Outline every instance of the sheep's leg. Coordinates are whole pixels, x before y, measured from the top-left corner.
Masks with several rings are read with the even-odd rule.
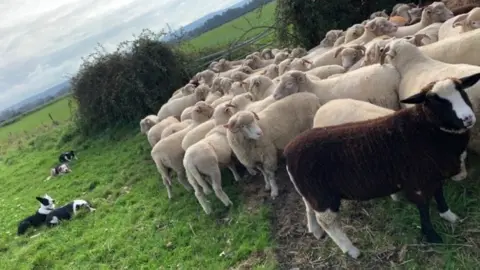
[[[396,192],[398,193],[394,193],[390,195],[391,199],[394,201],[400,201],[399,194],[400,196],[401,192]]]
[[[433,243],[442,243],[443,241],[442,239],[434,229],[430,219],[429,207],[428,203],[421,203],[416,205],[419,211],[420,216],[421,228],[422,233],[426,236],[428,242]]]
[[[341,228],[340,223],[339,217],[337,212],[333,212],[330,208],[325,211],[321,212],[315,211],[315,214],[317,221],[320,225],[330,237],[337,245],[341,249],[343,253],[348,253],[352,258],[356,259],[360,255],[360,251],[353,245],[351,241],[346,235]]]
[[[225,193],[222,188],[221,183],[221,174],[220,170],[217,165],[214,171],[210,173],[211,183],[212,181],[212,187],[215,193],[215,194],[222,202],[226,207],[233,204],[229,198]]]
[[[257,175],[257,171],[254,170],[254,168],[246,167],[247,170],[250,175],[253,176]]]
[[[228,166],[229,170],[231,171],[234,177],[235,181],[239,182],[241,179],[241,178],[238,173],[235,167],[235,165],[231,164],[229,165]],[[213,184],[213,179],[212,182]]]
[[[465,161],[467,154],[467,153],[465,150],[460,156],[460,173],[456,175],[451,177],[451,179],[455,181],[459,181],[464,180],[467,176],[468,174],[466,168]]]
[[[177,177],[178,181],[182,184],[187,191],[191,191],[192,189],[192,188],[189,184],[187,180],[186,174],[185,170],[181,170],[177,172]]]
[[[325,233],[318,223],[315,216],[315,213],[306,199],[302,197],[303,200],[306,208],[307,223],[308,231],[309,233],[313,233],[316,239],[320,239],[324,237]]]
[[[270,183],[268,179],[268,177],[266,173],[261,166],[257,166],[256,168],[261,172],[264,178],[265,184],[265,190],[267,190],[267,191],[271,189]]]
[[[275,199],[278,195],[279,194],[278,187],[276,183],[275,175],[275,171],[269,170],[265,170],[268,178],[269,183],[271,187],[271,195],[272,199]]]
[[[193,176],[187,171],[186,170],[187,179],[191,186],[193,187],[195,196],[206,214],[209,215],[212,211],[211,207],[205,195],[200,187],[197,183]]]
[[[154,159],[155,164],[156,162],[157,169],[159,172],[161,176],[163,183],[165,186],[167,190],[168,198],[170,199],[172,198],[171,181],[171,180],[168,169],[165,167],[161,161],[158,161]]]
[[[437,208],[439,212],[440,217],[452,223],[454,223],[458,220],[458,216],[450,210],[445,199],[443,192],[443,187],[439,187],[441,188],[438,188],[434,195],[437,204]]]

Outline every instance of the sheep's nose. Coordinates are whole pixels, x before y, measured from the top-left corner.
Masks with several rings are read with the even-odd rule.
[[[468,115],[464,117],[462,118],[464,119],[462,119],[464,123],[466,126],[470,126],[473,125],[475,120],[473,115]]]

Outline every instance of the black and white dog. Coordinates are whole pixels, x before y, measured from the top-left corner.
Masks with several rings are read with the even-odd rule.
[[[50,170],[50,176],[46,178],[46,180],[50,180],[53,177],[57,177],[55,176],[61,175],[72,172],[72,171],[67,164],[60,164]]]
[[[55,200],[51,198],[47,193],[42,197],[35,197],[40,203],[40,207],[35,214],[28,217],[23,220],[19,223],[18,228],[17,235],[23,235],[29,227],[38,227],[45,223],[48,214],[50,214],[55,208]]]
[[[63,220],[70,220],[72,217],[76,215],[78,210],[82,208],[88,208],[90,212],[95,211],[96,209],[92,207],[90,203],[85,200],[79,199],[77,199],[70,203],[63,206],[52,211],[47,215],[46,222],[47,226],[53,226],[57,225]]]
[[[61,163],[65,163],[70,162],[74,157],[77,161],[78,159],[74,151],[72,149],[71,151],[65,152],[61,154],[60,153],[59,160]]]

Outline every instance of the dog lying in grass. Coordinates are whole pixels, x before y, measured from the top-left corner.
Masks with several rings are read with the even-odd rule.
[[[35,214],[28,217],[23,220],[19,223],[18,228],[17,235],[24,235],[28,228],[33,227],[38,227],[45,223],[48,214],[50,214],[55,208],[55,200],[46,194],[42,197],[35,197],[40,203],[40,207]]]
[[[84,208],[88,208],[90,213],[91,212],[92,212],[96,210],[96,209],[92,207],[90,203],[85,200],[79,199],[77,199],[72,202],[65,205],[59,208],[55,209],[48,214],[46,218],[46,223],[49,227],[57,225],[62,221],[66,220],[70,220],[73,216],[75,216],[80,209]]]

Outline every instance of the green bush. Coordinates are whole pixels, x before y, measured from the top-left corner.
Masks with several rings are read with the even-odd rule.
[[[126,41],[120,44],[114,52],[108,53],[100,47],[92,54],[83,61],[79,71],[71,80],[73,95],[78,104],[76,124],[83,133],[88,134],[99,132],[107,128],[134,122],[139,120],[148,114],[156,114],[162,104],[166,102],[174,91],[186,83],[190,77],[185,68],[187,61],[186,56],[160,41],[159,36],[148,30],[144,30],[139,37],[132,41]]]
[[[299,45],[309,49],[316,46],[324,37],[327,31],[334,29],[345,29],[356,23],[360,23],[364,20],[369,18],[370,14],[378,10],[386,9],[388,13],[396,3],[401,3],[406,1],[390,0],[361,1],[355,0],[338,0],[334,1],[310,0],[306,1],[290,0],[277,0],[276,15],[276,20],[277,38],[286,46],[294,46]]]

